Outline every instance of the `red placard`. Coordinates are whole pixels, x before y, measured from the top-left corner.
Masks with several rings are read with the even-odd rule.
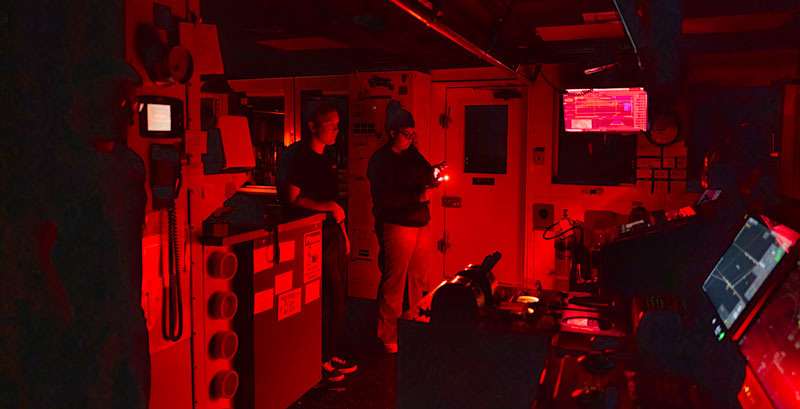
[[[278,296],[278,319],[279,321],[296,314],[300,312],[302,303],[301,299],[302,293],[301,295],[302,288],[297,288],[297,289],[284,293]]]

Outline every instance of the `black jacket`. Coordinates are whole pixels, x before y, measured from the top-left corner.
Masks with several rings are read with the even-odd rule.
[[[424,193],[426,186],[431,186],[433,181],[433,169],[429,162],[423,157],[413,145],[402,153],[398,154],[391,150],[391,144],[387,143],[376,151],[369,161],[367,175],[370,181],[376,227],[382,226],[385,222],[410,227],[421,227],[426,225],[430,219],[429,201],[419,202],[419,196]]]

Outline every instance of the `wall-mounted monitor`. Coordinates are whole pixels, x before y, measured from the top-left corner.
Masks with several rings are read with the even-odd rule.
[[[140,96],[138,108],[139,110],[139,120],[140,136],[144,138],[179,138],[184,136],[183,103],[180,99],[158,96]]]
[[[647,130],[647,117],[648,103],[647,92],[640,87],[632,88],[603,88],[567,89],[562,97],[563,103],[563,119],[566,132],[626,133],[633,133]]]
[[[167,132],[171,131],[171,106],[168,104],[157,104],[153,103],[146,106],[147,114],[147,131],[162,131]]]

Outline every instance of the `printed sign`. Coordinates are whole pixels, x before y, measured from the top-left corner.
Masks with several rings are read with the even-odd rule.
[[[292,315],[299,313],[301,310],[301,295],[302,288],[297,288],[297,289],[287,292],[278,296],[277,311],[278,309],[278,319],[279,321]]]
[[[320,280],[316,280],[306,284],[305,289],[305,299],[304,303],[307,304],[314,301],[318,299],[320,295]]]
[[[304,234],[304,249],[303,253],[304,261],[304,284],[321,277],[322,257],[322,242],[321,244],[322,235],[320,230],[317,230]]]

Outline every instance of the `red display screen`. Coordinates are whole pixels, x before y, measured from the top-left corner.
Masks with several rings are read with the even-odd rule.
[[[563,118],[566,132],[585,132],[626,133],[643,131],[647,130],[647,93],[642,87],[635,88],[605,88],[583,89],[568,89],[563,96]]]

